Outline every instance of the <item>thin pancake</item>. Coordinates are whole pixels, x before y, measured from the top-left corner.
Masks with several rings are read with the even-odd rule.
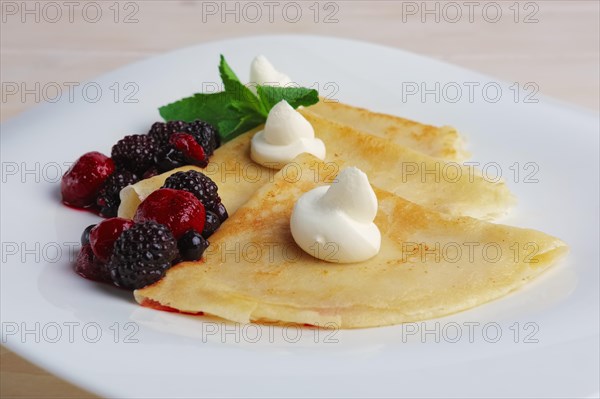
[[[505,295],[544,271],[561,255],[567,252],[567,246],[558,239],[537,231],[494,224],[467,217],[452,218],[420,206],[388,192],[376,189],[379,209],[375,222],[382,232],[382,245],[379,254],[366,262],[351,264],[339,264],[322,261],[307,254],[297,247],[290,234],[289,221],[295,201],[304,193],[328,180],[331,176],[321,171],[315,180],[314,170],[322,171],[323,163],[308,155],[302,155],[294,162],[301,167],[290,174],[278,173],[273,182],[265,185],[210,238],[211,244],[202,261],[181,263],[171,268],[163,279],[151,286],[135,291],[135,298],[140,304],[153,306],[159,304],[185,312],[204,312],[239,322],[260,321],[276,321],[351,328],[379,326],[439,317],[473,307]],[[335,260],[334,245],[329,259]]]
[[[464,149],[464,142],[456,129],[450,126],[439,127],[425,124],[391,115],[373,112],[366,109],[352,106],[347,104],[322,99],[318,103],[302,110],[303,115],[309,112],[326,119],[348,126],[366,133],[390,140],[395,143],[423,153],[430,156],[460,162],[466,160],[470,154]]]
[[[316,136],[323,140],[327,149],[325,172],[333,176],[337,175],[339,168],[347,164],[357,166],[367,174],[371,183],[378,188],[395,193],[413,202],[450,215],[465,215],[485,219],[493,219],[505,214],[514,202],[514,198],[504,183],[486,181],[476,169],[453,162],[445,161],[431,157],[381,138],[366,134],[347,126],[308,113],[304,116],[313,126]],[[274,171],[254,163],[250,157],[250,140],[258,128],[227,143],[215,152],[208,167],[202,171],[218,184],[220,197],[231,214],[238,208],[259,188],[273,179]],[[122,204],[119,210],[120,217],[132,217],[139,203],[136,193],[142,198],[162,185],[164,181],[175,170],[138,183],[122,191]],[[297,167],[291,162],[282,170],[287,173]]]

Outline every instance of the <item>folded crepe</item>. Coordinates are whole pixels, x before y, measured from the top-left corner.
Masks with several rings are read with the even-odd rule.
[[[324,169],[326,164],[307,154],[303,154],[294,161],[298,168],[278,173],[230,217],[210,239],[211,244],[201,261],[180,263],[171,268],[161,281],[134,292],[136,300],[142,305],[159,308],[169,308],[191,313],[203,312],[238,322],[276,322],[305,324],[342,328],[372,327],[433,318],[468,309],[500,297],[516,289],[544,271],[567,251],[567,246],[558,239],[538,231],[494,224],[467,217],[451,217],[419,205],[386,191],[374,188],[380,205],[375,222],[383,235],[380,252],[368,261],[350,264],[341,264],[322,261],[302,251],[294,242],[289,227],[290,217],[296,200],[304,193],[335,178]]]
[[[329,175],[336,176],[341,167],[348,165],[356,166],[366,173],[374,187],[400,195],[410,201],[449,215],[465,215],[485,219],[493,219],[504,215],[514,203],[514,198],[504,183],[487,181],[475,168],[429,156],[383,138],[361,132],[353,128],[323,118],[305,111],[304,116],[312,124],[316,136],[324,141],[327,151],[326,161],[322,166]],[[231,214],[243,204],[262,186],[272,180],[276,171],[259,165],[250,159],[250,140],[260,127],[227,143],[215,151],[208,166],[200,170],[216,183],[223,203]],[[140,202],[153,191],[161,187],[167,177],[180,170],[194,169],[194,167],[184,167],[144,180],[126,188],[121,193],[121,204],[118,216],[131,218]],[[291,162],[282,169],[287,174],[298,167]]]
[[[391,115],[373,112],[366,109],[322,98],[317,104],[300,110],[303,114],[312,113],[328,120],[352,127],[362,132],[386,139],[390,141],[434,157],[442,158],[447,160],[460,162],[466,160],[470,154],[464,149],[464,142],[455,128],[448,126],[438,127],[421,123]]]

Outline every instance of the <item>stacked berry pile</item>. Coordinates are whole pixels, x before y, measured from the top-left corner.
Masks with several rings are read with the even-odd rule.
[[[110,158],[98,152],[87,153],[78,159],[62,178],[61,190],[64,203],[74,207],[90,209],[96,211],[103,217],[116,217],[120,200],[119,193],[121,189],[142,179],[186,165],[195,165],[204,168],[208,163],[208,159],[219,145],[218,135],[214,127],[205,122],[198,120],[190,123],[181,121],[159,122],[153,124],[148,134],[129,135],[118,141],[112,148]]]
[[[137,289],[158,281],[172,265],[181,261],[200,259],[209,244],[208,237],[218,229],[227,216],[227,212],[218,195],[217,186],[210,178],[197,171],[179,172],[168,178],[164,186],[147,197],[140,205],[133,220],[116,217],[120,201],[120,192],[123,188],[140,180],[186,165],[205,167],[208,163],[208,158],[219,144],[215,129],[210,125],[201,121],[190,123],[175,121],[164,123],[156,122],[146,135],[128,135],[113,145],[110,158],[98,152],[86,153],[77,160],[62,178],[61,189],[63,202],[69,206],[94,210],[107,219],[96,225],[88,226],[81,237],[82,247],[75,265],[75,270],[82,276],[93,280],[111,283],[126,289]]]
[[[227,217],[227,213],[218,195],[216,184],[208,177],[197,171],[177,172],[166,181],[164,187],[150,194],[139,206],[132,220],[115,217],[107,219],[96,225],[88,226],[82,234],[82,249],[76,261],[75,270],[84,277],[94,280],[112,283],[126,289],[138,289],[158,281],[171,266],[182,261],[191,261],[200,259],[209,244],[208,239]]]

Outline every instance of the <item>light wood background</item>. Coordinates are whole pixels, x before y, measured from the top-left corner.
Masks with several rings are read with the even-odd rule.
[[[459,9],[446,6],[444,2],[428,1],[425,8],[438,11],[428,15],[421,1],[335,1],[328,2],[300,1],[302,16],[296,24],[289,21],[294,18],[293,8],[284,13],[287,1],[279,1],[270,19],[268,6],[257,0],[262,16],[257,22],[250,21],[258,15],[243,2],[227,2],[228,10],[239,10],[238,14],[223,14],[222,1],[121,1],[115,8],[114,1],[96,1],[103,14],[95,24],[95,9],[88,8],[84,19],[83,2],[75,2],[71,21],[67,6],[61,6],[62,16],[57,19],[56,9],[46,8],[43,1],[26,1],[28,9],[39,9],[37,22],[35,14],[23,14],[22,2],[2,0],[2,17],[0,47],[0,76],[3,84],[13,82],[31,87],[37,83],[83,81],[123,65],[177,48],[218,39],[260,34],[295,33],[321,34],[360,39],[400,48],[453,63],[513,82],[536,82],[541,93],[596,111],[599,107],[599,42],[599,1],[519,1],[478,2],[471,14],[462,1],[458,1]],[[5,348],[0,348],[0,384],[2,397],[90,397],[93,396],[30,364]],[[3,94],[0,116],[1,122],[35,105],[34,97],[7,96]],[[324,19],[334,11],[337,22],[325,23]],[[500,20],[494,23],[496,4],[502,12]],[[315,9],[320,11],[315,23]]]

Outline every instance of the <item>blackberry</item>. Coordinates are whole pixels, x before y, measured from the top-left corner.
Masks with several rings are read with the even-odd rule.
[[[162,148],[168,145],[169,139],[172,134],[178,132],[186,132],[188,124],[182,121],[171,121],[169,122],[155,122],[151,127],[148,133],[149,136],[153,137],[157,144]]]
[[[112,148],[111,156],[118,170],[127,170],[140,176],[144,174],[149,169],[155,165],[155,159],[159,148],[153,137],[146,135],[129,135],[118,141]]]
[[[207,157],[212,155],[214,151],[219,145],[219,141],[217,133],[215,128],[211,125],[205,122],[200,120],[196,120],[188,125],[189,127],[188,133],[192,135],[196,140],[204,149],[205,153]]]
[[[202,146],[207,157],[211,156],[220,143],[218,137],[216,130],[213,126],[201,120],[197,120],[193,122],[175,121],[170,121],[165,123],[161,122],[157,122],[153,124],[148,134],[157,142],[160,148],[165,148],[169,146],[169,139],[172,134],[177,133],[187,133],[192,135],[198,143]]]
[[[158,281],[171,266],[173,261],[179,256],[176,240],[170,230],[165,226],[152,221],[147,221],[135,225],[121,234],[115,243],[113,254],[107,266],[114,284],[120,287],[130,289],[138,289]]]
[[[202,255],[209,245],[209,243],[201,234],[196,231],[192,229],[193,230],[189,230],[180,237],[178,241],[178,245],[179,251],[183,260],[188,261],[194,261],[200,259]]]
[[[179,190],[187,191],[193,194],[199,199],[208,211],[213,211],[221,201],[220,197],[218,195],[218,187],[211,179],[202,173],[195,170],[176,172],[167,178],[161,188],[169,188]]]
[[[218,216],[214,213],[210,211],[206,211],[206,218],[204,228],[202,232],[202,236],[207,239],[221,226],[221,222]]]
[[[137,176],[131,172],[126,170],[124,171],[117,171],[110,176],[105,182],[98,195],[96,202],[101,216],[106,217],[115,217],[117,214],[118,208],[120,204],[120,190],[128,185],[136,183],[139,180]]]

